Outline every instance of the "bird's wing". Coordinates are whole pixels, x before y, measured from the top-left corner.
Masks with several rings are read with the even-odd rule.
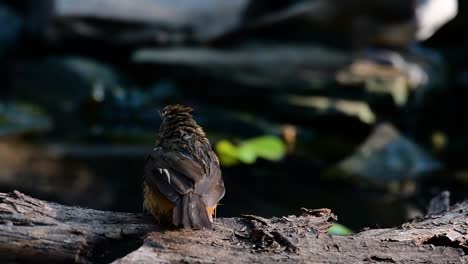
[[[168,150],[166,151],[161,148],[155,148],[147,158],[146,162],[144,179],[150,189],[158,190],[161,193],[169,200],[174,203],[178,201],[182,195],[186,194],[194,189],[195,183],[199,181],[206,175],[202,167],[188,156],[174,150]]]
[[[219,162],[214,152],[210,150],[209,154],[211,162],[210,161],[209,175],[197,183],[195,188],[195,192],[201,194],[205,203],[209,207],[215,207],[224,195],[225,191],[224,183],[222,178],[221,173]]]
[[[160,150],[157,155],[158,155],[164,159],[168,166],[175,170],[181,174],[196,182],[200,181],[205,175],[204,169],[188,155],[183,154],[182,152],[176,151],[168,151],[164,153]]]

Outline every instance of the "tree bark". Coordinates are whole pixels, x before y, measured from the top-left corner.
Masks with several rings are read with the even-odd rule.
[[[42,201],[16,191],[9,193],[0,193],[0,263],[110,263],[195,263],[348,263],[468,263],[468,202],[460,203],[441,213],[407,223],[395,228],[369,229],[350,236],[329,236],[326,231],[337,219],[329,209],[303,210],[300,216],[275,217],[268,219],[252,215],[233,218],[219,218],[215,220],[214,230],[204,230],[200,231],[167,229],[159,226],[149,215],[114,212],[107,212],[68,206]]]

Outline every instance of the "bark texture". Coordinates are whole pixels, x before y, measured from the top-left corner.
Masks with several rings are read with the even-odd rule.
[[[16,191],[9,193],[0,193],[0,260],[4,263],[54,263],[58,262],[79,263],[181,263],[380,263],[468,263],[468,202],[457,204],[446,211],[404,224],[396,228],[376,229],[369,229],[350,236],[329,236],[326,231],[336,221],[336,217],[329,209],[303,210],[299,216],[275,217],[268,219],[252,215],[246,215],[236,218],[217,218],[214,224],[214,230],[195,231],[165,229],[156,224],[152,218],[146,215],[103,211],[66,206],[38,200]]]

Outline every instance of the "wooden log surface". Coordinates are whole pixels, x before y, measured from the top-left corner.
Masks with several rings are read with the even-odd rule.
[[[0,263],[110,263],[195,263],[362,263],[468,263],[468,202],[460,203],[441,213],[407,223],[395,228],[369,229],[350,236],[329,236],[326,231],[337,219],[329,209],[303,210],[299,216],[276,217],[268,219],[252,215],[233,218],[219,218],[215,220],[214,230],[204,230],[200,231],[167,229],[159,226],[149,215],[101,211],[68,206],[38,200],[17,191],[9,193],[0,193]]]
[[[0,257],[1,263],[9,262],[30,263],[84,263],[101,260],[105,262],[112,254],[112,247],[120,248],[125,245],[130,246],[150,231],[158,230],[158,226],[154,224],[154,220],[142,214],[107,212],[61,205],[42,201],[31,197],[17,191],[9,193],[0,193]]]

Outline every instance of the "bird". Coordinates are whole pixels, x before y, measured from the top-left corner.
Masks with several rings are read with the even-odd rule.
[[[144,170],[143,191],[144,200],[143,205],[144,209],[149,212],[162,224],[168,224],[179,228],[192,229],[212,229],[212,221],[216,214],[216,207],[225,194],[225,188],[221,173],[220,164],[218,158],[212,149],[204,131],[192,117],[193,108],[180,105],[168,105],[159,113],[162,120],[156,140],[155,146],[146,157]]]

